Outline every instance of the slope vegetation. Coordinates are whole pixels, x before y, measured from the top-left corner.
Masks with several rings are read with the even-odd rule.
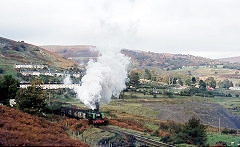
[[[62,125],[58,123],[52,123],[48,121],[43,118],[36,117],[26,113],[24,113],[18,110],[4,106],[0,106],[0,146],[89,146],[79,141],[75,140],[74,140],[69,137],[65,131],[64,125]]]

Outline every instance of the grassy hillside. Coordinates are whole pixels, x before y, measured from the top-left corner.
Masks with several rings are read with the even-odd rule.
[[[75,63],[69,60],[65,59],[58,55],[39,47],[29,44],[22,42],[24,41],[19,42],[0,37],[0,63],[1,73],[8,74],[14,72],[13,68],[15,64],[46,64],[51,67],[56,68],[64,68],[76,66]]]
[[[123,52],[122,53],[130,57],[138,67],[155,67],[166,70],[172,70],[177,69],[188,66],[193,66],[218,65],[223,64],[223,63],[217,60],[208,59],[206,58],[189,55],[178,54],[158,53],[149,52],[139,51],[129,50],[125,49],[121,51]]]

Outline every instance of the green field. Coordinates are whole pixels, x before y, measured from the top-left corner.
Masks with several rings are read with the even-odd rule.
[[[208,144],[212,146],[213,144],[214,146],[216,142],[221,141],[225,141],[223,142],[227,143],[228,146],[232,146],[231,143],[232,142],[236,143],[234,145],[234,146],[238,146],[237,145],[240,141],[240,137],[238,136],[227,135],[223,134],[213,133],[208,133],[207,138],[207,144]]]
[[[150,108],[143,107],[143,105],[141,103],[137,102],[135,102],[127,100],[124,101],[120,100],[113,100],[110,104],[106,105],[105,104],[102,108],[102,111],[113,111],[115,113],[125,114],[127,117],[127,114],[137,116],[145,117],[153,119],[156,118],[156,117],[158,113],[152,109]]]

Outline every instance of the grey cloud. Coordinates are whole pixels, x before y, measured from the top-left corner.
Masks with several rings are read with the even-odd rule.
[[[2,0],[0,7],[0,17],[2,18],[0,24],[0,34],[4,37],[17,40],[25,40],[37,45],[52,44],[82,44],[99,45],[110,44],[117,48],[126,48],[158,52],[181,53],[193,53],[200,54],[199,49],[205,57],[213,57],[210,51],[219,51],[219,57],[223,56],[221,52],[228,51],[230,56],[230,51],[234,57],[240,46],[240,1],[236,0],[209,0],[194,1],[184,0],[180,1],[170,0],[151,0],[147,1],[143,0],[123,0],[119,1],[105,0],[73,0],[69,1],[63,0],[37,0],[33,1],[25,0]],[[205,53],[209,51],[209,56]]]

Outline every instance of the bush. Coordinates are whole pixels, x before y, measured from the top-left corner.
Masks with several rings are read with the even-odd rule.
[[[217,144],[214,146],[217,146],[222,147],[220,146],[225,147],[227,146],[227,143],[223,141],[219,141],[215,143]]]
[[[47,102],[45,108],[44,112],[48,113],[55,114],[59,115],[61,111],[61,109],[62,103],[58,102],[53,102],[55,101],[51,102]]]
[[[221,132],[224,134],[237,134],[237,130],[224,128],[225,129]]]
[[[226,94],[225,97],[232,97],[232,94],[228,93],[230,94]]]
[[[76,129],[77,129],[81,128],[83,125],[80,123],[76,125],[75,128]]]
[[[1,75],[4,71],[4,69],[0,68],[0,73]]]
[[[166,137],[162,137],[160,140],[160,141],[165,142],[170,142],[174,140],[169,136],[164,136]]]
[[[155,136],[158,137],[158,130],[155,130],[151,135],[151,136]],[[146,131],[148,131],[147,129]]]
[[[173,98],[174,95],[172,91],[166,90],[164,91],[164,95],[166,95],[170,98]]]
[[[182,131],[182,132],[177,135],[177,138],[181,140],[182,138],[182,142],[180,143],[185,143],[197,145],[204,145],[206,142],[207,138],[206,129],[204,125],[200,124],[200,120],[194,117],[192,117],[185,125]]]

